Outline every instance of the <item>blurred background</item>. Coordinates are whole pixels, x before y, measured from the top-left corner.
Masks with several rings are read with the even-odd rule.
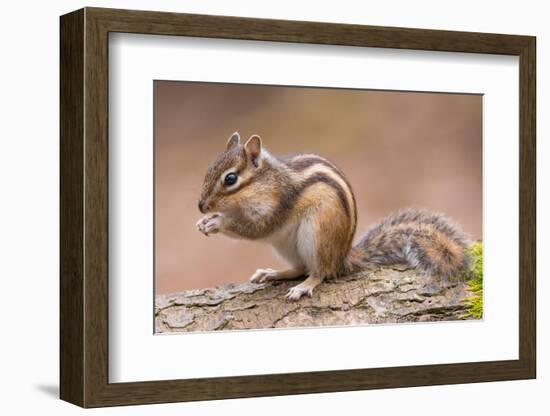
[[[204,175],[208,166],[223,149],[229,136],[237,130],[244,141],[252,134],[260,134],[264,144],[273,154],[316,153],[329,159],[344,171],[355,192],[359,219],[356,241],[369,226],[394,210],[405,207],[420,207],[443,212],[458,222],[473,239],[482,239],[482,95],[355,90],[162,81],[154,81],[155,151],[155,291],[159,294],[197,288],[213,287],[222,283],[246,281],[257,268],[286,267],[267,244],[230,239],[221,235],[206,237],[196,230],[195,223],[201,216],[197,204]]]

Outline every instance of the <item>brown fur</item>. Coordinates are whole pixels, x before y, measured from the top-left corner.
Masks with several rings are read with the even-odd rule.
[[[201,194],[200,208],[204,212],[220,212],[219,220],[223,219],[223,232],[235,237],[250,239],[269,239],[290,224],[295,224],[306,233],[296,244],[311,244],[315,259],[306,271],[311,276],[290,295],[290,299],[297,299],[304,293],[308,293],[327,276],[335,276],[364,269],[373,264],[386,265],[405,263],[423,272],[446,278],[455,277],[468,267],[468,260],[465,250],[469,243],[468,237],[444,215],[416,209],[406,209],[391,215],[369,229],[357,245],[352,247],[357,221],[356,204],[352,189],[344,175],[334,164],[317,155],[299,155],[283,159],[273,157],[261,148],[261,139],[256,136],[251,137],[245,145],[241,144],[237,133],[228,140],[226,149],[207,170]],[[288,278],[304,268],[304,264],[293,264],[292,272],[270,274],[272,280]],[[225,185],[223,179],[227,172],[235,172],[239,178],[235,186]],[[260,270],[256,276],[264,276],[266,272]],[[304,247],[288,247],[297,250]]]
[[[391,215],[369,229],[356,247],[362,254],[360,261],[356,258],[351,263],[361,268],[361,263],[372,263],[384,265],[399,263],[409,264],[423,272],[445,278],[452,278],[457,277],[468,268],[468,260],[465,249],[470,245],[470,239],[450,220],[442,214],[416,209],[406,209]]]
[[[355,234],[357,222],[357,210],[355,198],[352,188],[342,171],[331,162],[319,156],[308,154],[306,155],[298,155],[287,159],[288,166],[295,172],[302,172],[308,168],[315,165],[320,165],[325,166],[342,180],[345,185],[346,190],[338,183],[333,180],[327,181],[336,191],[349,219],[350,223],[348,235],[348,241],[346,241],[345,246],[350,246],[353,240]],[[347,195],[350,195],[350,201],[348,201]],[[323,198],[322,194],[319,198]]]
[[[311,224],[314,230],[315,238],[316,266],[310,273],[322,276],[336,276],[342,269],[344,261],[351,247],[349,239],[350,225],[349,218],[340,206],[340,196],[327,184],[320,182],[303,192],[292,214],[298,220],[307,214],[311,219]]]

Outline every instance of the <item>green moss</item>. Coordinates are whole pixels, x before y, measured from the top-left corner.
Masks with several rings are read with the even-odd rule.
[[[467,307],[467,313],[462,317],[467,318],[472,317],[476,319],[481,319],[483,314],[483,248],[482,243],[478,241],[473,244],[467,249],[468,254],[471,258],[471,267],[469,271],[465,276],[468,285],[473,295],[465,300]]]

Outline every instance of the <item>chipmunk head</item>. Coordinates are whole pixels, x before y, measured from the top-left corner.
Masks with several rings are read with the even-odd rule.
[[[198,205],[200,212],[205,213],[215,211],[223,212],[228,211],[237,206],[239,199],[236,195],[249,185],[262,167],[262,146],[260,137],[256,135],[251,136],[244,145],[240,143],[239,133],[235,132],[228,140],[225,149],[208,168],[204,181]]]

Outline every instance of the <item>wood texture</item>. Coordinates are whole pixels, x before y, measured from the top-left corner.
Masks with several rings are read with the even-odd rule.
[[[83,309],[84,299],[83,276],[84,240],[83,217],[83,199],[84,195],[83,180],[84,165],[83,146],[84,113],[83,108],[84,80],[83,76],[84,62],[84,12],[80,10],[61,19],[60,54],[60,186],[60,365],[60,397],[75,404],[84,405],[83,379],[85,372],[84,362],[82,353],[84,349],[84,320]]]
[[[302,22],[121,10],[86,8],[61,17],[61,270],[61,397],[65,400],[86,407],[324,392],[519,379],[535,377],[535,102],[535,41],[534,37]],[[520,57],[520,300],[520,360],[351,370],[127,383],[108,383],[108,32],[119,32],[289,42],[516,55]]]
[[[208,289],[197,289],[157,296],[155,303],[155,333],[253,329],[334,326],[413,322],[442,321],[469,319],[466,299],[474,295],[465,281],[445,282],[434,279],[430,276],[420,275],[407,268],[392,267],[366,271],[326,281],[315,289],[313,296],[303,298],[296,302],[286,301],[285,294],[289,288],[299,283],[299,280],[258,284],[250,283],[231,283]]]
[[[520,159],[519,197],[520,201],[519,211],[519,233],[520,237],[519,254],[519,333],[520,342],[519,349],[520,360],[526,368],[530,378],[536,378],[536,42],[533,37],[520,54],[520,101],[519,105],[520,121],[520,141],[519,145]]]

